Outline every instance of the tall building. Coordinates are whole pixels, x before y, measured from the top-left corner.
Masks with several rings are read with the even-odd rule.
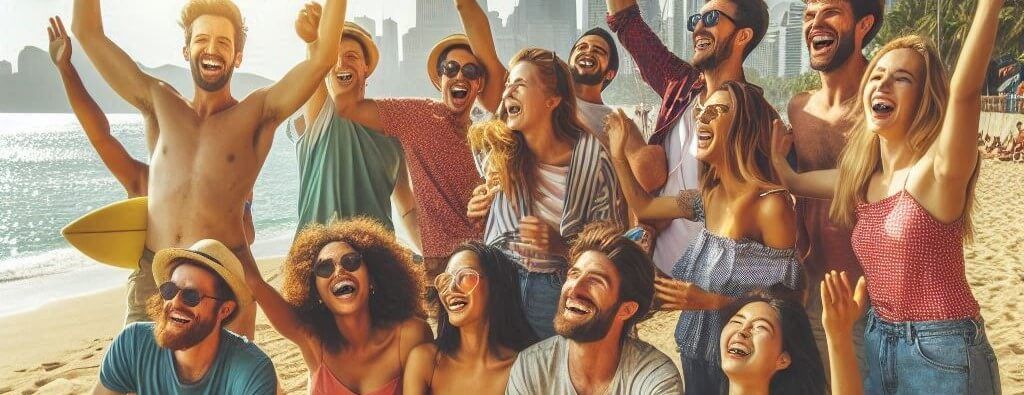
[[[776,28],[770,28],[761,42],[744,62],[744,67],[755,70],[760,75],[764,77],[775,76],[779,73],[779,37],[780,31]]]
[[[353,18],[353,22],[357,25],[361,27],[369,33],[371,37],[376,37],[376,23],[373,19],[366,16],[361,16]]]
[[[663,38],[665,43],[676,55],[685,60],[692,59],[694,54],[692,37],[692,33],[687,30],[687,23],[689,16],[700,12],[700,10],[704,3],[704,0],[666,0],[671,2],[671,14],[668,18],[668,22],[663,30],[667,36]]]
[[[382,21],[382,29],[379,43],[380,57],[372,86],[380,86],[380,94],[390,96],[398,95],[396,82],[399,76],[399,46],[398,25],[393,19],[389,18]]]
[[[398,83],[404,94],[411,95],[432,97],[436,96],[436,90],[430,82],[426,73],[427,69],[426,61],[430,51],[436,43],[446,36],[463,31],[456,11],[450,0],[416,0],[416,25],[410,29],[403,35],[402,44],[402,58]]]
[[[779,76],[786,77],[790,77],[798,75],[804,71],[809,62],[809,55],[806,50],[802,28],[805,5],[802,1],[790,1],[786,10],[780,22],[780,43],[779,47],[780,55],[780,69]]]
[[[10,62],[3,60],[5,61],[0,61],[0,77],[8,77],[12,75],[13,75],[12,65]]]
[[[572,44],[578,34],[577,24],[576,1],[520,0],[518,4],[508,18],[507,27],[509,33],[514,34],[515,48],[536,47],[550,49],[560,53],[563,58],[567,57]]]

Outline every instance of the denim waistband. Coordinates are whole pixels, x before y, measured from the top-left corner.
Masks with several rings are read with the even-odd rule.
[[[891,336],[899,338],[914,339],[918,337],[925,336],[962,335],[975,339],[984,334],[984,321],[981,317],[955,320],[912,321],[902,322],[889,322],[878,316],[872,307],[866,315],[866,327],[870,330],[878,329]]]

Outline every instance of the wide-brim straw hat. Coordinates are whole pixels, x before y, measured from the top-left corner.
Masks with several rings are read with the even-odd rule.
[[[468,37],[464,34],[452,34],[439,41],[432,49],[427,59],[427,74],[435,88],[440,90],[440,75],[438,71],[438,63],[440,56],[453,46],[463,45],[469,48],[470,44]]]
[[[343,40],[347,36],[352,37],[361,43],[366,52],[365,57],[367,60],[368,69],[367,76],[371,75],[374,71],[378,63],[380,55],[373,37],[363,28],[353,22],[348,21],[344,23]]]
[[[207,267],[219,275],[232,290],[236,298],[236,302],[240,308],[253,302],[252,292],[244,280],[245,274],[242,264],[233,252],[221,242],[210,239],[205,239],[197,242],[188,248],[169,248],[158,251],[154,257],[152,265],[154,278],[158,286],[170,279],[173,269],[172,262],[182,258]]]

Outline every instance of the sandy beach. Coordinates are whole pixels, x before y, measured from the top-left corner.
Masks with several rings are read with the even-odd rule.
[[[120,329],[123,312],[123,286],[101,292],[52,303],[31,311],[0,318],[0,394],[76,394],[90,391],[95,382],[105,349]],[[966,248],[967,275],[976,297],[981,304],[988,334],[999,360],[1004,394],[1024,394],[1024,326],[1019,325],[1024,316],[1024,211],[1019,206],[1024,198],[1024,165],[986,160],[977,189],[978,195],[975,218],[977,231],[975,244]],[[305,393],[307,373],[298,350],[272,330],[265,317],[260,314],[257,321],[257,342],[274,360],[283,389],[289,393]],[[655,345],[678,361],[672,336],[677,313],[661,313],[642,324],[640,334],[642,339]],[[281,257],[260,259],[261,269],[272,285],[279,286]]]

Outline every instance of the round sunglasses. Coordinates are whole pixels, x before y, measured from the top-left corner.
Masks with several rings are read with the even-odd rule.
[[[697,104],[695,107],[694,111],[696,115],[695,118],[700,122],[704,124],[710,124],[715,119],[722,115],[727,113],[730,111],[730,107],[725,104],[715,104],[704,106]]]
[[[436,276],[434,284],[439,294],[446,294],[452,292],[457,289],[464,294],[469,294],[473,292],[479,283],[480,275],[476,270],[469,268],[463,268],[453,273],[444,272]]]
[[[438,70],[439,74],[451,78],[455,78],[461,70],[464,77],[470,80],[476,80],[483,77],[483,69],[476,64],[470,63],[463,65],[454,60],[449,60],[444,62],[440,65]]]
[[[314,266],[314,273],[317,277],[324,278],[330,278],[336,273],[338,265],[339,266],[346,271],[352,273],[360,269],[363,262],[363,258],[361,254],[357,252],[353,252],[346,254],[339,259],[340,265],[335,264],[335,259],[323,259],[318,261]]]
[[[688,20],[687,27],[688,31],[694,32],[698,23],[702,21],[706,27],[715,27],[720,21],[720,17],[724,17],[735,23],[735,19],[721,11],[717,10],[711,10],[703,14],[699,13],[691,15]]]
[[[196,307],[205,298],[216,300],[222,300],[222,299],[202,294],[200,291],[192,288],[183,288],[170,281],[168,281],[160,285],[159,290],[161,296],[163,300],[168,301],[173,300],[180,292],[182,303],[189,307]]]

